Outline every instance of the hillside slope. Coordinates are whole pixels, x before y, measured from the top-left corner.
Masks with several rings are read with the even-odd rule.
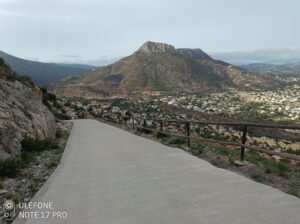
[[[44,63],[27,60],[15,57],[4,52],[0,51],[0,58],[3,58],[5,62],[12,68],[12,70],[21,75],[24,75],[30,77],[34,83],[40,86],[46,86],[52,83],[62,79],[70,76],[74,76],[79,75],[91,71],[93,67],[88,65],[64,64]]]
[[[52,114],[42,102],[42,91],[32,83],[29,79],[25,79],[16,75],[4,62],[0,57],[0,160],[9,158],[20,153],[21,145],[21,141],[25,135],[29,135],[34,138],[42,140],[47,138],[51,138],[55,137],[55,119]]]
[[[53,89],[56,94],[67,96],[92,97],[96,97],[145,91],[198,92],[205,90],[216,90],[229,87],[244,87],[249,88],[264,87],[272,85],[274,80],[266,76],[256,75],[245,70],[221,61],[217,61],[213,59],[200,49],[176,49],[170,45],[162,43],[147,42],[134,53],[130,56],[126,57],[111,65],[103,67],[81,77],[68,79],[61,82]]]

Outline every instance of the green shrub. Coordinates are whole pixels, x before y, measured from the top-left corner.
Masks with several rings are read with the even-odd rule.
[[[186,143],[186,140],[183,138],[178,137],[174,136],[170,136],[167,140],[168,143],[171,144],[177,144],[177,145]]]
[[[60,129],[59,128],[56,132],[56,137],[57,139],[62,137],[63,135],[63,131]]]
[[[49,170],[50,169],[57,166],[59,163],[59,162],[55,160],[52,160],[48,162],[47,161],[46,166]]]
[[[68,107],[72,106],[71,105],[71,102],[67,101],[64,105]]]
[[[57,108],[58,109],[62,109],[61,105],[56,101],[53,101],[53,107]]]
[[[59,148],[57,141],[47,139],[45,140],[36,140],[31,137],[27,135],[26,135],[21,142],[22,146],[21,154],[23,162],[29,162],[33,160],[40,152],[47,150],[55,149]]]
[[[31,137],[32,136],[26,135],[23,139],[21,143],[22,145],[22,151],[42,151],[42,150],[44,147],[44,145],[42,141],[36,140]]]
[[[155,131],[154,134],[155,137],[158,138],[163,138],[168,137],[168,135],[157,131]]]
[[[293,188],[291,189],[290,189],[287,193],[294,196],[299,197],[298,192],[300,190]]]
[[[272,173],[272,168],[271,170],[268,166],[266,169],[265,167],[265,173],[269,174]]]
[[[58,148],[58,143],[54,140],[47,139],[45,140],[36,140],[34,139],[30,136],[26,135],[21,142],[22,146],[22,151],[41,151],[48,150],[56,148]]]
[[[21,162],[21,159],[19,155],[18,155],[11,158],[3,160],[2,158],[0,161],[0,170],[1,176],[4,176],[13,177],[17,175]]]
[[[200,133],[200,128],[198,127],[196,127],[195,130],[196,133]]]
[[[153,131],[152,130],[148,130],[144,129],[143,132],[146,134],[152,134]]]
[[[258,182],[263,182],[265,179],[263,175],[259,173],[253,173],[252,175],[251,173],[251,178],[252,178]]]
[[[220,146],[208,145],[207,144],[206,149],[207,149],[219,155],[223,155],[226,156],[231,154],[231,152],[228,148]]]
[[[62,112],[58,112],[54,111],[53,113],[56,118],[60,120],[70,120],[71,119],[70,116],[69,116],[66,114]]]
[[[292,171],[292,169],[288,163],[280,162],[279,163],[274,161],[267,161],[263,164],[265,167],[265,172],[268,173],[274,173],[280,176],[284,177],[288,177],[288,176]]]
[[[287,177],[288,176],[288,172],[289,174],[292,170],[290,166],[286,163],[281,162],[277,164],[277,172],[279,176]]]
[[[197,154],[198,155],[203,153],[204,152],[204,148],[203,145],[199,144],[193,143],[191,148],[193,153]]]

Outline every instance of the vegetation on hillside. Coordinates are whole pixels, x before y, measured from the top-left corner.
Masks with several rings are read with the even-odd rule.
[[[77,79],[68,79],[61,82],[56,85],[55,90],[59,95],[70,96],[98,97],[147,91],[191,92],[197,93],[203,91],[224,89],[230,87],[252,89],[270,87],[279,85],[279,81],[270,76],[259,75],[251,73],[232,65],[212,59],[205,53],[199,49],[176,49],[170,45],[159,43],[146,42],[140,49],[130,56],[126,57],[111,65],[100,68]]]
[[[31,78],[36,85],[42,86],[46,86],[64,78],[72,76],[80,75],[90,71],[94,67],[85,65],[69,65],[49,63],[44,63],[26,60],[12,56],[1,51],[0,52],[0,58],[3,58],[7,64],[9,64],[13,71],[21,75]]]

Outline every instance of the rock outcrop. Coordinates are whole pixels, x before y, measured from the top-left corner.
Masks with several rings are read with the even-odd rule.
[[[27,78],[21,77],[17,75],[4,63],[3,59],[0,58],[0,159],[6,159],[18,154],[21,149],[21,141],[25,135],[29,135],[36,139],[42,140],[48,138],[55,138],[55,119],[53,115],[42,102],[42,91]]]
[[[148,41],[141,46],[136,53],[168,53],[172,53],[176,54],[177,53],[175,47],[171,45],[165,43],[161,43],[153,42]]]

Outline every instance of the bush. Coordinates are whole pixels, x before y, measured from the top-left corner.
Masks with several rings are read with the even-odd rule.
[[[68,107],[72,106],[71,105],[71,103],[69,101],[64,104],[64,105]]]
[[[164,138],[168,137],[168,135],[157,131],[155,132],[154,133],[154,137],[158,138],[161,139],[159,138]]]
[[[36,140],[32,138],[33,137],[27,135],[27,136],[24,137],[21,143],[22,145],[22,150],[21,155],[23,160],[29,162],[33,159],[33,157],[40,152],[47,150],[56,149],[59,147],[57,142],[52,140],[46,139],[48,140]]]
[[[195,130],[196,133],[200,133],[200,131],[201,131],[199,127],[196,127]]]
[[[290,172],[291,174],[292,170],[292,169],[289,164],[283,162],[279,162],[269,161],[268,162],[266,165],[265,172],[268,173],[274,173],[278,175],[283,177],[287,177]]]
[[[56,138],[58,139],[62,137],[64,135],[62,130],[61,129],[57,129],[56,132]]]
[[[61,106],[57,101],[53,101],[53,107],[58,108],[56,109],[61,109],[62,107]]]
[[[251,178],[252,178],[258,182],[263,182],[265,179],[263,175],[258,173],[253,173],[252,175],[251,173]]]
[[[1,176],[5,176],[12,177],[17,175],[18,171],[19,168],[21,163],[21,159],[19,155],[16,156],[5,160],[0,159],[0,170]]]
[[[53,112],[54,115],[57,119],[62,120],[70,120],[71,119],[70,116],[69,116],[66,114],[65,113]]]
[[[186,140],[183,138],[178,137],[174,136],[172,136],[168,138],[167,141],[169,144],[182,144],[186,143]]]
[[[202,154],[204,151],[204,146],[201,144],[193,143],[191,148],[193,153],[200,155],[198,154]]]
[[[293,170],[291,168],[288,164],[281,162],[277,164],[277,172],[279,176],[287,177],[288,173],[289,173]]]
[[[48,162],[47,161],[46,166],[49,170],[50,169],[57,166],[59,163],[58,161],[52,160]]]

